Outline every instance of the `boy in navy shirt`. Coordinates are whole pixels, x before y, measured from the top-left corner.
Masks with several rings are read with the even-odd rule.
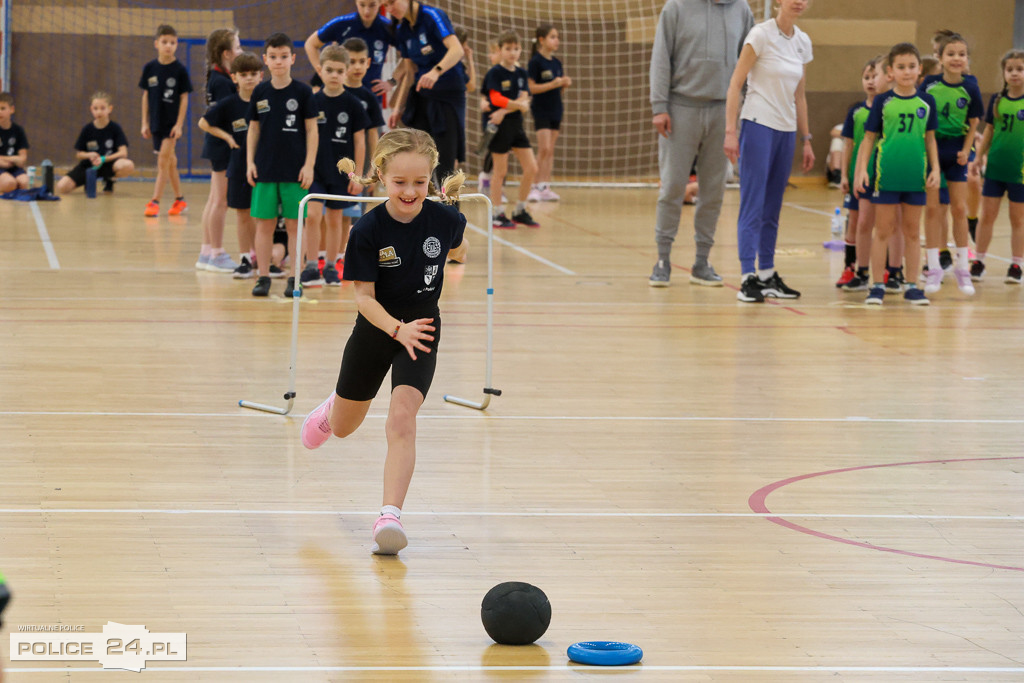
[[[358,169],[363,167],[366,150],[363,132],[369,124],[362,102],[344,89],[344,83],[348,61],[348,52],[340,46],[330,45],[319,54],[324,88],[313,96],[317,111],[318,135],[319,141],[312,192],[321,194],[360,195],[363,189],[362,185],[341,174],[336,163],[343,158],[353,159]],[[317,258],[322,235],[321,220],[324,215],[324,200],[313,199],[307,205],[306,231],[308,236],[305,243],[307,260],[300,277],[301,286],[306,287],[327,285],[340,286],[341,282],[336,266],[337,256],[347,242],[350,219],[342,214],[342,209],[353,203],[326,199],[326,254],[322,277],[318,268]]]
[[[296,58],[291,39],[283,33],[274,33],[265,41],[263,58],[271,74],[271,80],[260,84],[253,92],[246,117],[249,126],[246,145],[247,179],[253,187],[251,213],[256,222],[256,248],[259,277],[252,292],[254,296],[268,296],[270,288],[269,266],[274,231],[280,205],[289,239],[289,253],[296,254],[295,241],[299,204],[314,180],[314,167],[318,144],[317,115],[311,86],[292,79],[290,70]],[[288,279],[285,296],[292,296],[295,284],[293,276]]]
[[[305,50],[310,62],[322,78],[319,54],[323,47],[332,43],[342,45],[350,39],[359,38],[368,46],[372,46],[372,54],[368,54],[369,60],[367,69],[360,77],[364,86],[375,94],[379,105],[382,97],[392,90],[394,82],[382,80],[382,71],[388,49],[393,44],[393,30],[391,18],[380,14],[380,0],[356,0],[356,11],[333,19],[311,34],[305,42]]]
[[[146,206],[144,216],[152,217],[159,215],[159,200],[166,182],[170,180],[175,200],[167,215],[176,216],[187,212],[187,204],[182,195],[175,151],[175,143],[182,135],[188,107],[188,93],[193,91],[187,69],[176,59],[177,33],[172,26],[164,24],[158,27],[154,43],[159,57],[145,64],[138,86],[145,91],[142,97],[142,122],[141,133],[143,138],[152,139],[154,148],[158,155],[158,172],[155,183],[153,199]]]
[[[256,227],[250,211],[252,190],[246,177],[246,147],[248,128],[246,116],[253,91],[262,79],[262,64],[257,56],[250,52],[243,52],[231,61],[231,78],[238,87],[238,91],[220,99],[200,119],[198,125],[205,132],[225,142],[230,150],[226,172],[227,182],[227,191],[226,195],[228,208],[235,209],[237,217],[237,233],[240,252],[239,266],[233,272],[234,279],[246,279],[254,277],[253,261],[255,257],[254,244]]]
[[[83,127],[74,146],[79,163],[56,183],[56,192],[60,194],[68,193],[85,184],[87,169],[96,168],[97,177],[104,179],[104,192],[113,192],[114,177],[129,175],[134,169],[134,164],[128,157],[128,142],[122,128],[109,118],[113,109],[111,97],[107,92],[98,91],[91,96],[90,111],[94,120]]]
[[[490,197],[497,211],[492,225],[496,228],[514,228],[516,223],[534,227],[540,226],[525,209],[530,188],[537,171],[537,165],[530,143],[523,126],[523,113],[529,110],[530,100],[527,84],[528,77],[526,71],[517,65],[521,52],[518,36],[513,32],[505,32],[498,39],[500,62],[490,69],[485,76],[481,92],[489,102],[493,111],[488,118],[488,122],[498,127],[488,145],[493,161],[490,184]],[[516,204],[511,220],[506,217],[502,202],[502,188],[508,167],[508,156],[510,149],[514,152],[523,170],[523,175],[519,187],[519,200]]]
[[[0,193],[4,193],[19,189],[28,189],[28,176],[23,167],[27,162],[28,139],[22,127],[12,121],[12,117],[15,111],[13,96],[4,91],[0,96]]]

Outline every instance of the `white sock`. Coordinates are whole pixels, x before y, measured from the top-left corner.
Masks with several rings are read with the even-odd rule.
[[[775,269],[773,267],[772,269],[762,270],[757,270],[757,275],[761,281],[766,281],[772,277],[775,273]]]
[[[381,509],[381,516],[386,514],[390,514],[400,519],[401,513],[401,509],[395,506],[389,505],[384,505]]]
[[[976,260],[983,262],[987,256],[987,253],[983,252],[976,252],[975,257],[976,255]]]
[[[322,258],[326,259],[326,252],[325,250],[321,250],[318,255],[319,255],[320,258]]]
[[[525,202],[521,201],[518,201],[515,206],[515,213],[518,213],[525,210],[526,206],[525,207]]]
[[[941,270],[941,267],[939,259],[939,248],[928,248],[926,251],[928,267],[929,271],[935,270]]]
[[[958,269],[965,270],[969,268],[968,255],[968,247],[955,247],[956,259],[956,268]]]
[[[211,245],[207,244],[201,244],[201,252],[200,250],[201,255],[208,256],[212,254],[213,250]]]

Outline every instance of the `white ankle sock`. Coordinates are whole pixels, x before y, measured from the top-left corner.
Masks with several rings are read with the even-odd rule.
[[[968,247],[955,247],[956,261],[956,268],[959,269],[965,270],[969,268],[968,255]]]
[[[939,248],[928,248],[926,251],[928,267],[929,271],[933,269],[941,270],[941,267],[939,257]]]
[[[987,257],[987,253],[983,252],[976,252],[975,257],[976,255],[976,260],[977,260],[983,263],[984,262],[986,257]]]
[[[763,281],[766,281],[772,277],[776,272],[774,268],[770,269],[764,270],[758,270],[757,273],[758,278]]]
[[[384,505],[381,509],[381,516],[386,514],[390,514],[400,519],[401,513],[401,509],[395,506],[389,505]]]

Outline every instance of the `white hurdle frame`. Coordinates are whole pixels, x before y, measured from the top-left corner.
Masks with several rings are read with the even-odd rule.
[[[371,197],[314,193],[306,195],[300,202],[296,242],[296,253],[292,255],[292,275],[294,279],[291,339],[289,377],[289,385],[284,397],[286,404],[283,408],[246,400],[239,400],[238,406],[279,415],[288,415],[292,409],[296,393],[296,379],[298,328],[301,292],[300,273],[300,263],[304,263],[303,246],[303,234],[307,205],[310,200],[317,199],[364,203],[377,203],[386,201],[386,197]],[[491,396],[500,396],[502,391],[492,388],[493,313],[493,207],[488,196],[479,193],[460,196],[460,201],[483,200],[487,206],[487,236],[486,344],[485,379],[482,401],[476,402],[446,394],[442,398],[447,402],[479,410],[485,410],[489,405]]]

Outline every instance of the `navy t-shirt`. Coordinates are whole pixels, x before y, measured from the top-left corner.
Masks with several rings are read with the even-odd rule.
[[[339,96],[329,97],[323,89],[314,95],[314,101],[318,114],[317,118],[319,138],[319,142],[315,168],[315,178],[329,187],[341,183],[348,184],[348,179],[339,172],[336,165],[339,159],[345,157],[355,160],[355,135],[360,133],[370,125],[360,100],[348,92],[342,92]]]
[[[246,173],[246,150],[248,126],[247,115],[249,103],[243,100],[236,92],[215,103],[203,116],[210,125],[228,132],[239,146],[236,150],[228,147],[226,142],[216,138],[220,142],[229,150],[227,177],[244,177]]]
[[[409,223],[401,223],[390,217],[385,204],[380,204],[362,216],[352,228],[345,256],[344,280],[375,282],[375,298],[390,315],[402,320],[436,316],[443,282],[444,268],[449,250],[462,244],[467,219],[454,207],[426,199],[419,214]]]
[[[518,98],[521,92],[527,92],[527,71],[517,66],[511,71],[499,64],[492,67],[485,76],[480,93],[490,101],[491,92],[496,91],[510,100],[514,100]],[[522,122],[522,113],[517,110],[509,110],[502,122],[512,122],[517,121]],[[492,112],[498,108],[492,104]]]
[[[75,150],[83,152],[94,152],[106,157],[116,152],[122,146],[128,146],[128,141],[121,127],[115,122],[111,120],[102,128],[97,128],[93,122],[86,124],[82,129],[74,145]]]
[[[448,35],[454,35],[453,27],[446,13],[438,8],[420,4],[415,26],[411,26],[405,18],[397,26],[395,37],[398,48],[402,56],[411,60],[417,67],[416,79],[435,67],[443,58],[447,51],[444,40]],[[460,62],[440,75],[432,89],[439,91],[456,90],[465,91],[464,68]],[[430,90],[420,91],[422,96],[431,97]]]
[[[257,121],[259,125],[259,137],[254,159],[257,170],[257,182],[298,182],[298,176],[306,157],[306,135],[305,120],[317,118],[312,89],[309,85],[293,79],[289,85],[281,89],[275,89],[271,81],[263,82],[253,90],[246,116],[247,121]]]
[[[167,136],[177,122],[181,96],[193,90],[188,71],[177,59],[168,64],[162,64],[157,60],[153,60],[145,65],[138,86],[148,93],[149,116],[149,127],[154,134]]]
[[[219,101],[237,92],[237,87],[228,74],[215,67],[208,71],[205,95],[207,108],[211,107]],[[212,161],[229,159],[230,149],[224,141],[207,133],[204,137],[204,142],[201,157]]]
[[[358,13],[353,12],[333,19],[322,26],[317,32],[318,39],[326,45],[335,42],[340,45],[350,38],[360,38],[368,45],[370,64],[363,80],[364,87],[371,88],[374,80],[380,80],[388,48],[393,43],[392,23],[391,18],[378,14],[369,28],[365,27]]]
[[[18,154],[20,150],[29,148],[29,143],[23,128],[16,123],[12,122],[10,128],[0,128],[0,155],[5,156],[14,156]],[[12,171],[19,167],[12,166],[11,168],[2,170],[8,171]]]
[[[361,101],[364,111],[369,119],[368,127],[378,128],[385,125],[380,104],[375,95],[368,89],[364,86],[356,88],[352,88],[345,86],[345,92],[351,94]]]
[[[545,92],[532,95],[531,104],[531,111],[534,117],[549,120],[560,121],[563,115],[563,106],[561,94],[562,88],[556,88]],[[563,75],[562,63],[555,57],[546,60],[540,52],[536,52],[528,62],[528,76],[538,85],[549,83]]]

